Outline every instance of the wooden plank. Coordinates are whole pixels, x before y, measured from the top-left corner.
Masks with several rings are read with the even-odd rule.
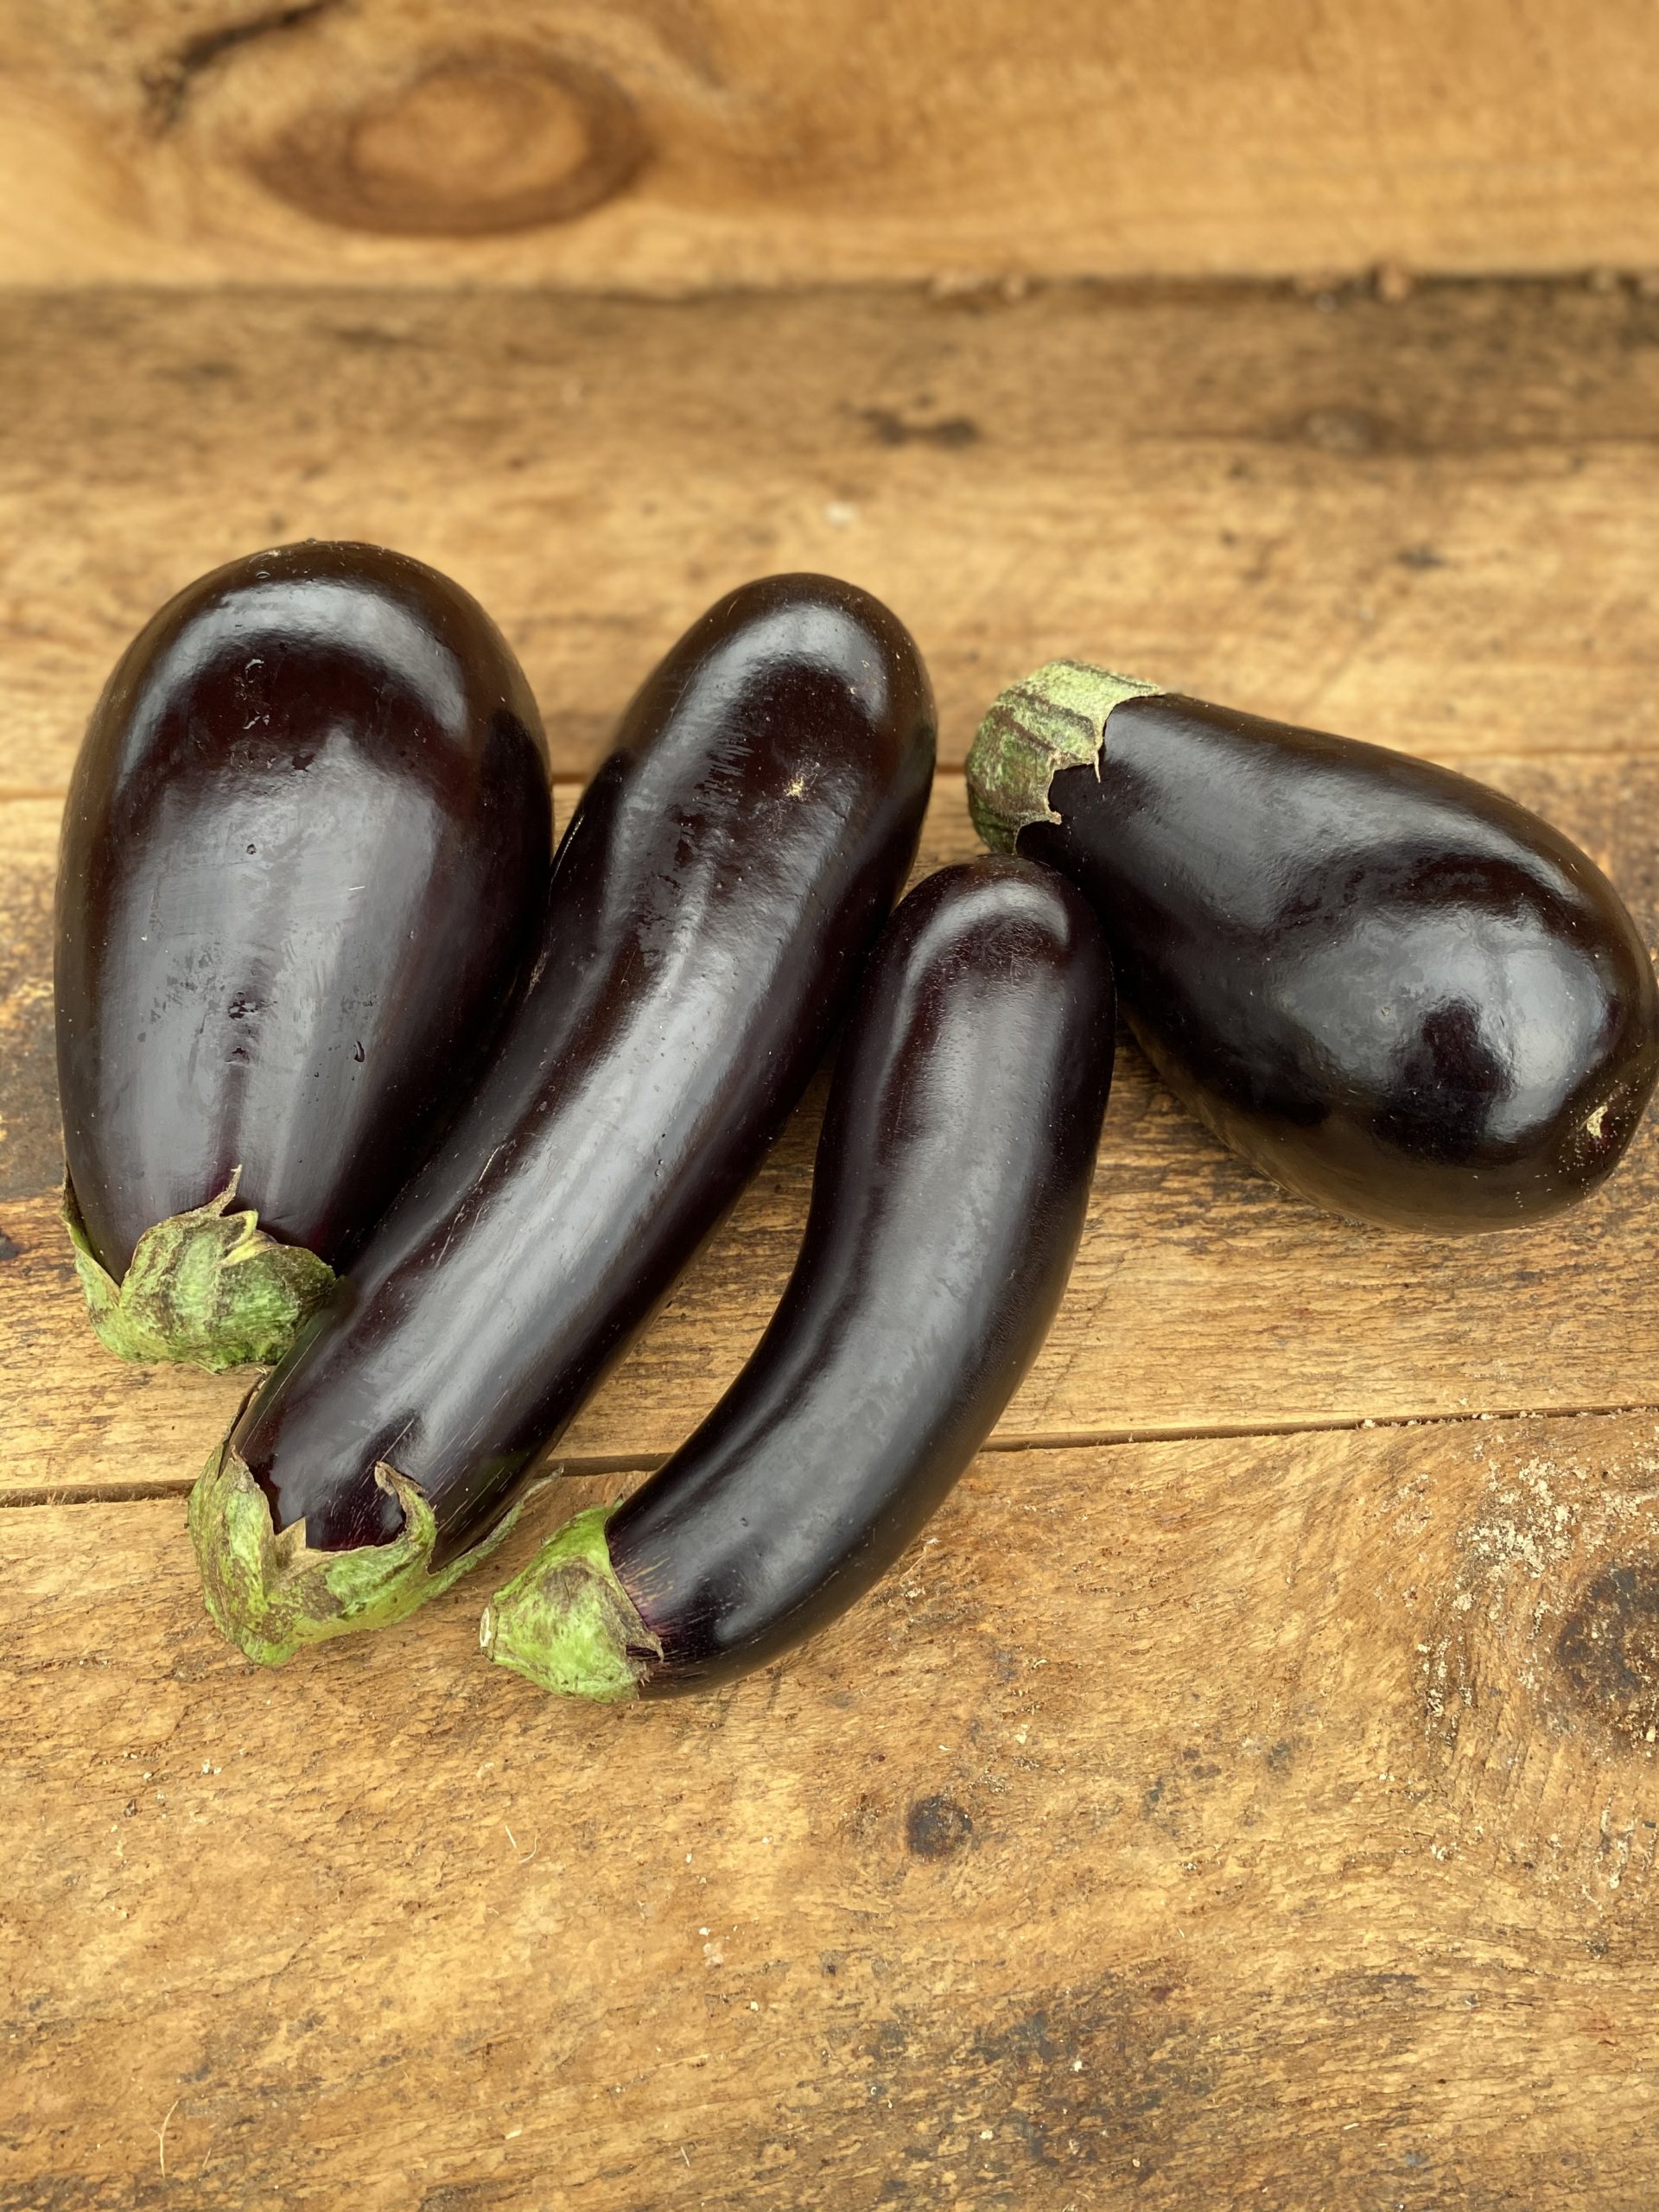
[[[8,204],[0,277],[54,283],[165,281],[569,283],[664,289],[976,271],[1263,273],[1393,261],[1458,271],[1659,264],[1659,103],[1645,1],[1396,0],[1386,10],[1274,5],[1274,0],[1184,0],[1174,8],[986,0],[896,11],[874,0],[378,0],[253,6],[238,0],[13,0],[0,29],[0,188]]]
[[[393,543],[457,575],[503,622],[543,702],[562,773],[588,773],[630,691],[673,638],[718,592],[767,569],[823,568],[867,582],[912,625],[935,673],[945,762],[959,764],[978,717],[999,687],[1056,652],[1089,652],[1173,686],[1443,757],[1559,748],[1652,749],[1659,648],[1649,603],[1659,559],[1659,299],[1556,287],[1431,287],[1395,308],[1353,292],[1044,290],[1017,302],[870,292],[663,304],[541,297],[354,294],[13,296],[0,318],[0,791],[60,791],[89,709],[118,651],[162,599],[215,563],[279,538],[353,534]]]
[[[814,1649],[720,1696],[619,1711],[555,1707],[477,1658],[479,1589],[464,1586],[407,1626],[263,1675],[222,1646],[196,1610],[179,1503],[0,1511],[7,1611],[0,1829],[6,1860],[0,2206],[86,2211],[167,2201],[235,2212],[297,2206],[646,2212],[646,2208],[981,2208],[1407,2207],[1407,2212],[1636,2212],[1652,2194],[1659,2099],[1640,2058],[1659,2032],[1656,1899],[1659,1426],[1584,1419],[1046,1453],[983,1460],[887,1586]]]
[[[1138,1436],[1519,1409],[1558,1410],[1659,1404],[1659,1127],[1649,1118],[1622,1171],[1602,1193],[1565,1217],[1473,1243],[1391,1235],[1324,1217],[1244,1167],[1173,1104],[1128,1042],[1122,1044],[1086,1234],[1065,1305],[1037,1364],[1000,1426],[1001,1440]],[[32,1492],[188,1482],[231,1415],[244,1383],[129,1368],[105,1355],[88,1333],[53,1199],[21,1173],[0,1183],[0,1221],[16,1255],[0,1265],[0,1485]],[[566,1437],[569,1457],[639,1462],[672,1451],[714,1401],[757,1338],[786,1280],[804,1217],[821,1086],[658,1320]],[[1566,756],[1480,762],[1488,778],[1557,821],[1611,869],[1652,943],[1659,937],[1659,762]],[[40,992],[28,1001],[30,1050],[0,1075],[0,1098],[20,1165],[48,1159],[56,1177],[48,1001]],[[925,871],[975,849],[959,779],[940,779],[918,865]],[[22,972],[44,977],[48,804],[33,805],[37,869],[0,880],[41,925]]]

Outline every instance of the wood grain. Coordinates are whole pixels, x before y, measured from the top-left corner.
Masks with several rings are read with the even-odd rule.
[[[715,1698],[614,1711],[550,1704],[476,1655],[477,1587],[461,1586],[414,1624],[262,1675],[220,1644],[196,1608],[180,1503],[2,1511],[5,1895],[0,2206],[91,2212],[136,2205],[655,2212],[661,2207],[997,2209],[1399,2206],[1409,2212],[1637,2212],[1652,2189],[1659,2101],[1642,2057],[1659,2031],[1654,1856],[1659,1832],[1659,1428],[1652,1420],[1580,1420],[1007,1455],[982,1460],[899,1573],[815,1649]]]
[[[1269,0],[936,0],[899,10],[858,0],[12,0],[0,25],[0,281],[567,284],[657,289],[995,274],[1270,273],[1392,263],[1467,273],[1659,264],[1659,90],[1646,0],[1395,1],[1384,9]]]
[[[1659,1128],[1650,1116],[1623,1169],[1600,1195],[1556,1221],[1469,1243],[1393,1234],[1334,1220],[1287,1196],[1233,1158],[1175,1105],[1124,1040],[1084,1238],[1065,1302],[1036,1365],[1000,1425],[1000,1440],[1135,1436],[1501,1412],[1659,1405]],[[190,1480],[238,1402],[245,1381],[128,1368],[91,1338],[49,1187],[58,1175],[45,943],[51,805],[26,806],[34,858],[0,880],[0,912],[23,915],[22,1047],[0,1080],[8,1136],[0,1163],[0,1224],[15,1254],[0,1263],[0,1491],[122,1491]],[[562,1449],[569,1459],[639,1464],[674,1450],[742,1363],[782,1291],[804,1221],[821,1085],[656,1322],[569,1433]],[[1554,761],[1497,759],[1478,764],[1486,777],[1553,818],[1610,869],[1652,943],[1659,941],[1659,762],[1567,754]],[[976,850],[959,779],[940,779],[918,866],[925,871]],[[47,1191],[29,1177],[49,1160]]]
[[[1659,652],[1650,595],[1659,565],[1659,299],[1541,286],[1429,289],[1398,308],[1361,296],[1055,289],[1014,304],[871,294],[661,305],[524,297],[145,296],[13,299],[0,321],[0,791],[60,791],[92,703],[121,648],[161,601],[211,565],[264,543],[308,536],[365,536],[433,561],[480,594],[522,654],[564,774],[587,774],[633,685],[717,593],[768,569],[849,574],[889,601],[914,630],[934,671],[946,763],[960,763],[979,715],[1000,686],[1057,652],[1088,652],[1173,686],[1435,755],[1653,748]]]

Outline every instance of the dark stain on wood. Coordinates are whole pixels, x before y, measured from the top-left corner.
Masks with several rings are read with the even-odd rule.
[[[952,1857],[972,1842],[975,1832],[973,1821],[963,1807],[944,1795],[931,1795],[914,1801],[908,1808],[906,1823],[906,1847],[912,1854],[924,1859],[937,1859]]]
[[[1186,2017],[1166,2003],[1154,2007],[1128,1979],[1082,1962],[1075,1986],[1039,1992],[974,2025],[951,2031],[948,2016],[904,2012],[878,2028],[864,2046],[874,2065],[867,2088],[867,2107],[889,2122],[882,2151],[893,2168],[875,2198],[881,2204],[1025,2208],[1048,2196],[1052,2179],[1147,2183],[1165,2164],[1189,2117],[1213,2092],[1213,2071]]]
[[[1586,1710],[1635,1740],[1650,1742],[1659,1729],[1659,1562],[1647,1560],[1614,1565],[1593,1577],[1567,1615],[1556,1641],[1555,1655],[1576,1696]]]
[[[855,410],[876,442],[889,448],[919,442],[931,444],[946,450],[957,450],[978,442],[982,435],[978,423],[971,417],[957,415],[931,421],[914,421],[889,408],[872,407]]]
[[[199,78],[235,48],[297,28],[339,8],[344,0],[300,0],[300,3],[265,12],[251,19],[203,32],[186,41],[171,56],[143,76],[149,129],[160,137],[177,128]]]

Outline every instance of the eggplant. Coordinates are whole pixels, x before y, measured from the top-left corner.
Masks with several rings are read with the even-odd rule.
[[[64,1212],[94,1329],[111,1351],[134,1360],[186,1360],[214,1370],[276,1359],[439,1131],[513,990],[547,893],[552,810],[545,741],[535,702],[506,642],[470,595],[424,564],[368,544],[308,542],[250,556],[204,575],[162,607],[124,653],[96,706],[73,774],[63,822],[56,916],[57,1048],[66,1158]]]
[[[386,1216],[322,1316],[248,1406],[192,1493],[191,1523],[209,1612],[248,1656],[276,1664],[307,1643],[401,1618],[474,1563],[505,1531],[515,1492],[662,1298],[747,1179],[809,1079],[914,856],[931,778],[936,739],[931,688],[913,640],[885,607],[849,583],[798,574],[753,582],[725,596],[675,645],[634,698],[560,846],[531,980],[462,1115]]]
[[[1031,1364],[1059,1304],[1082,1232],[1113,1064],[1114,981],[1104,938],[1086,901],[1065,879],[1022,860],[982,859],[935,874],[904,900],[876,951],[839,1054],[821,1136],[805,1236],[789,1286],[758,1348],[718,1404],[682,1449],[623,1503],[577,1514],[485,1611],[480,1639],[491,1657],[549,1689],[606,1702],[702,1688],[772,1660],[843,1612],[892,1566],[975,1456]]]
[[[1129,1022],[1167,1084],[1227,1144],[1292,1192],[1339,1215],[1402,1229],[1452,1235],[1523,1225],[1574,1203],[1610,1175],[1632,1138],[1659,1073],[1659,998],[1644,943],[1607,878],[1580,849],[1535,814],[1469,778],[1396,752],[1173,695],[1083,662],[1057,661],[1001,694],[978,729],[968,765],[970,809],[986,843],[1054,865],[1086,892],[1106,928]]]

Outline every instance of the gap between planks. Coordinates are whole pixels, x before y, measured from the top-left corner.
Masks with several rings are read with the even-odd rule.
[[[1659,1402],[1647,1403],[1600,1403],[1535,1408],[1506,1407],[1452,1414],[1400,1414],[1324,1420],[1312,1419],[1264,1424],[1221,1422],[1016,1434],[988,1440],[976,1456],[1003,1455],[1037,1451],[1068,1451],[1218,1440],[1270,1440],[1296,1435],[1583,1419],[1659,1417]],[[0,1510],[148,1502],[187,1497],[196,1481],[192,1475],[124,1483],[116,1482],[62,1490],[49,1484],[0,1489]],[[612,1454],[557,1461],[552,1474],[570,1480],[656,1471],[671,1455]]]

